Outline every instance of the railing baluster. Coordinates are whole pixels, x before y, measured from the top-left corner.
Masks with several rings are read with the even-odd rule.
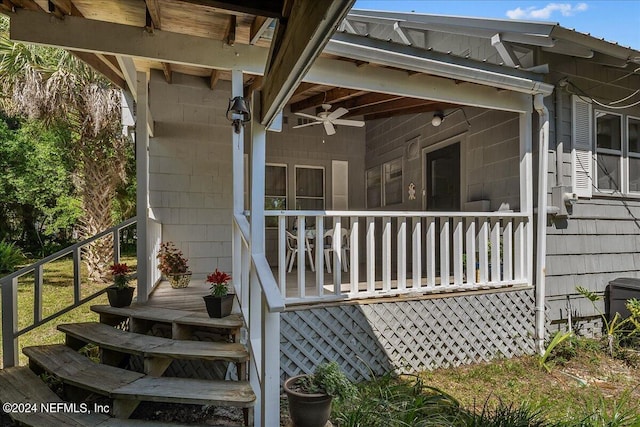
[[[421,252],[422,250],[422,242],[421,219],[414,217],[413,220],[412,243],[412,289],[419,289],[421,286],[421,278],[422,270],[421,266],[422,256]]]
[[[333,250],[333,270],[334,292],[337,296],[341,294],[341,286],[342,264],[343,263],[342,256],[342,234],[341,217],[337,216],[339,217],[334,217],[334,229],[332,242]]]
[[[18,278],[16,277],[1,283],[2,307],[2,338],[3,360],[3,368],[15,366],[18,362],[18,340],[16,335],[18,330],[18,307],[17,300]]]
[[[516,222],[516,227],[514,235],[514,280],[520,280],[526,276],[525,269],[526,262],[525,257],[525,220],[522,218],[518,218]]]
[[[429,217],[426,222],[426,259],[427,287],[435,287],[436,256],[435,258],[436,251],[435,228],[435,218]]]
[[[406,234],[406,217],[399,217],[397,224],[397,289],[403,292],[406,288],[406,269],[407,265]]]
[[[440,286],[448,286],[450,282],[450,222],[448,217],[441,217],[440,220]]]
[[[281,294],[286,300],[287,287],[286,278],[288,266],[287,261],[286,222],[286,217],[283,215],[279,215],[278,217],[278,280]]]
[[[391,290],[391,217],[383,217],[382,242],[382,280],[383,290],[387,292]]]
[[[501,226],[500,221],[497,217],[492,220],[491,237],[491,261],[490,259],[491,267],[491,282],[500,282],[501,278],[501,270],[500,266],[501,260],[500,249],[500,244]]]
[[[461,285],[463,282],[463,222],[461,217],[455,217],[453,220],[453,268],[454,274],[453,285]]]
[[[484,217],[479,219],[481,222],[478,239],[479,268],[480,271],[479,276],[479,283],[486,283],[488,280],[488,234],[489,236],[488,224],[489,218]]]
[[[74,304],[78,304],[80,300],[81,273],[81,247],[76,247],[73,251],[73,275],[74,297]]]
[[[467,225],[466,236],[466,275],[467,273],[466,282],[469,284],[476,284],[476,225],[475,218],[466,218]]]
[[[367,217],[366,220],[367,224],[366,245],[367,256],[366,257],[367,279],[367,291],[371,293],[375,291],[375,223],[373,217]]]
[[[34,323],[39,323],[42,319],[42,298],[43,276],[43,265],[38,265],[34,270],[34,319]]]
[[[507,281],[511,281],[513,278],[513,234],[512,225],[513,221],[512,218],[505,219],[505,222],[503,232],[503,261],[502,259],[503,266],[503,280]]]
[[[305,298],[305,287],[306,263],[305,259],[306,255],[306,241],[305,216],[299,215],[297,221],[297,251],[298,249],[297,257],[298,295],[299,298]]]
[[[315,245],[315,257],[316,279],[316,284],[318,296],[323,296],[324,292],[324,217],[319,215],[316,218]]]
[[[120,247],[120,230],[121,229],[117,228],[113,231],[113,252],[114,262],[115,264],[120,263],[121,254]]]
[[[351,232],[349,238],[350,239],[349,246],[350,251],[349,255],[350,259],[350,269],[351,291],[355,297],[359,291],[359,226],[358,217],[351,217]]]

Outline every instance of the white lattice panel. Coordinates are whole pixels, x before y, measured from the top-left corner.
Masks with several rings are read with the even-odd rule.
[[[329,360],[336,360],[353,380],[367,379],[370,372],[381,374],[390,370],[408,372],[489,360],[498,356],[511,357],[533,352],[534,314],[534,296],[532,290],[518,291],[414,301],[381,303],[323,308],[283,313],[281,325],[281,373],[283,377],[309,372],[319,363]]]

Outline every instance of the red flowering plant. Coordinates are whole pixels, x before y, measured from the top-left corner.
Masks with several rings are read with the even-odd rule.
[[[160,250],[157,256],[159,262],[158,269],[167,277],[174,274],[187,273],[188,267],[188,262],[181,251],[175,246],[173,242],[166,242],[161,244]]]
[[[211,274],[207,275],[206,283],[211,283],[210,291],[212,296],[217,297],[222,297],[226,296],[228,292],[228,288],[227,284],[232,278],[231,276],[224,272],[219,271],[216,267],[216,270]]]
[[[129,282],[131,278],[129,274],[131,269],[124,263],[115,263],[109,267],[111,273],[113,278],[115,287],[118,289],[123,289],[127,287]]]

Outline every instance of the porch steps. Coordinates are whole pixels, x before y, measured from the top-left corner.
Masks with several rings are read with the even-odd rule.
[[[128,418],[141,401],[205,405],[228,406],[251,408],[256,400],[250,384],[246,381],[221,381],[181,378],[156,377],[94,362],[65,345],[48,345],[23,348],[23,352],[30,358],[30,365],[56,375],[64,383],[85,390],[106,396],[113,399],[112,414],[118,418]]]
[[[88,409],[91,413],[83,413],[64,411],[47,411],[40,407],[40,403],[64,403],[40,378],[27,367],[13,367],[0,370],[0,402],[37,404],[32,406],[30,411],[15,411],[10,414],[14,420],[22,425],[37,427],[79,427],[83,426],[96,427],[157,427],[170,425],[163,422],[136,420],[125,420],[112,418],[102,413],[94,412],[93,406],[89,404]],[[180,424],[169,424],[174,427],[187,426]]]
[[[86,323],[64,324],[58,325],[58,329],[66,334],[67,340],[67,346],[78,349],[89,343],[99,346],[101,350],[101,361],[106,364],[116,366],[122,361],[124,353],[144,357],[144,373],[160,377],[174,359],[221,360],[236,363],[240,379],[246,378],[246,363],[249,359],[249,354],[245,347],[238,343],[193,341],[181,341],[148,335],[134,334],[117,329],[101,323],[88,322]]]
[[[235,342],[238,342],[240,328],[244,325],[240,314],[233,314],[221,319],[210,318],[206,313],[183,310],[177,310],[159,307],[132,304],[128,307],[117,308],[106,305],[91,305],[91,310],[99,314],[101,323],[114,325],[128,318],[130,331],[138,333],[146,333],[151,327],[153,323],[163,323],[172,325],[172,339],[189,339],[194,328],[202,328],[227,330]]]

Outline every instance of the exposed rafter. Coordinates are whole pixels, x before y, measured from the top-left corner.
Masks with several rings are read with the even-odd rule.
[[[261,16],[256,16],[253,21],[250,28],[250,39],[249,44],[253,45],[258,42],[258,41],[262,35],[273,21],[273,18],[268,18]]]
[[[146,8],[148,14],[151,20],[154,27],[160,29],[162,24],[161,19],[160,7],[158,1],[159,0],[145,0]]]
[[[353,107],[345,117],[384,113],[392,112],[406,109],[410,107],[427,106],[436,103],[433,101],[418,99],[410,99],[402,98],[373,105],[362,107]]]
[[[428,104],[415,106],[402,109],[392,110],[384,112],[368,114],[364,116],[364,120],[373,120],[387,118],[396,116],[401,115],[405,115],[423,113],[427,112],[440,111],[451,108],[457,107],[457,105],[447,103],[436,102]]]
[[[314,83],[301,82],[298,86],[294,92],[293,96],[296,96],[301,95],[309,91],[318,87],[318,85]]]
[[[226,43],[230,46],[234,46],[236,39],[236,31],[237,19],[235,15],[231,15],[229,18],[229,25],[227,30],[225,40],[226,38]]]
[[[261,89],[263,82],[263,77],[261,76],[253,76],[244,87],[244,91],[243,96],[246,98],[250,97],[253,91],[256,91]]]
[[[171,65],[168,63],[165,62],[161,63],[164,76],[167,83],[172,83],[172,72]]]
[[[97,55],[86,52],[78,51],[69,51],[76,57],[83,61],[98,72],[102,74],[117,86],[121,88],[126,88],[126,83],[122,75],[115,72],[112,67],[109,66]]]
[[[363,94],[363,92],[357,90],[341,88],[335,88],[326,92],[318,94],[290,105],[291,112],[298,112],[310,108],[317,107],[324,103],[332,104],[332,103],[341,101],[347,98]]]
[[[65,15],[79,16],[83,16],[81,12],[77,8],[71,0],[50,0],[50,2],[54,4],[56,8],[57,8]]]
[[[231,0],[227,1],[221,0],[181,0],[182,2],[215,8],[223,10],[227,13],[249,14],[254,15],[280,19],[283,18],[282,11],[282,0],[262,0],[258,1],[252,0]]]
[[[495,35],[491,37],[491,43],[495,48],[505,64],[511,67],[521,67],[521,64],[517,56],[513,50],[510,44],[502,39],[500,33],[496,33]]]
[[[220,77],[220,70],[215,69],[214,71],[213,69],[209,78],[209,85],[211,90],[214,90]]]
[[[362,95],[358,97],[349,99],[345,101],[338,103],[334,103],[333,106],[336,109],[340,107],[345,108],[349,110],[356,108],[360,108],[372,106],[379,104],[397,100],[402,98],[401,96],[385,94],[383,93],[367,93],[369,94]]]

